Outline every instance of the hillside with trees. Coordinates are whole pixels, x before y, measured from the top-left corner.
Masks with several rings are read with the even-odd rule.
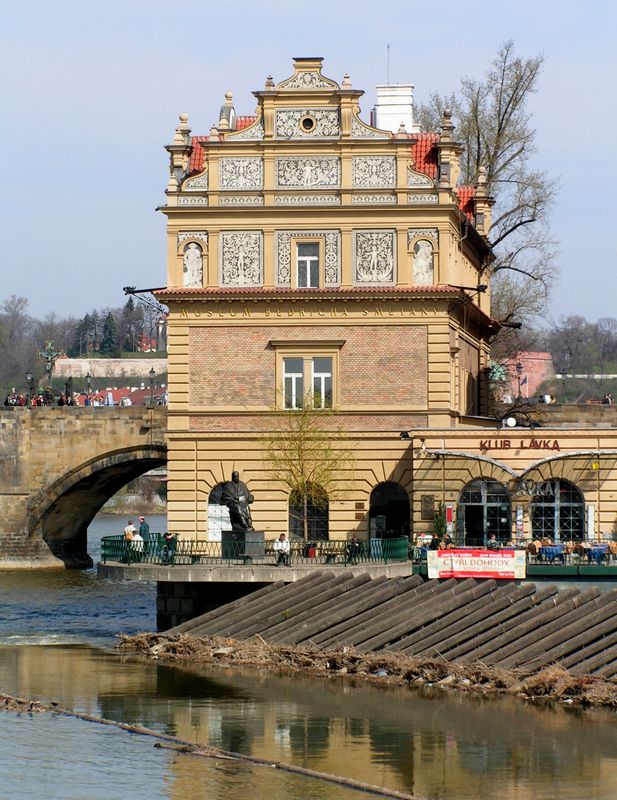
[[[60,317],[52,312],[42,320],[32,317],[28,312],[27,298],[12,296],[0,303],[0,391],[4,395],[14,387],[20,388],[25,387],[25,375],[31,369],[34,382],[38,383],[45,374],[45,362],[40,354],[48,342],[52,342],[54,351],[73,357],[103,358],[118,357],[141,357],[158,354],[164,354],[165,344],[160,324],[161,310],[135,301],[131,296],[122,308],[93,309],[82,318]]]

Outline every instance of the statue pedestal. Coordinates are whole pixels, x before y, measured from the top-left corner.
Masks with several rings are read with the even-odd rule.
[[[264,532],[253,530],[241,531],[223,530],[221,534],[222,550],[222,558],[242,558],[249,559],[253,557],[265,557],[265,539]]]

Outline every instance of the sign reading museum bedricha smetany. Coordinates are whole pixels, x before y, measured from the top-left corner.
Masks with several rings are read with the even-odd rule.
[[[438,578],[482,578],[505,579],[525,579],[526,571],[525,552],[521,550],[507,549],[497,551],[481,549],[452,549],[448,550],[427,551],[428,579]]]

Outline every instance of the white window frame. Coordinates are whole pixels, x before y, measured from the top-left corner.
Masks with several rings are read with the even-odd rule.
[[[270,340],[269,345],[277,351],[276,358],[276,405],[279,409],[290,410],[300,410],[302,406],[298,393],[298,380],[294,383],[291,394],[293,406],[289,409],[286,405],[286,394],[285,389],[286,379],[294,376],[299,379],[300,373],[286,370],[285,359],[301,359],[303,364],[302,375],[302,387],[305,398],[307,394],[311,398],[312,406],[318,410],[329,410],[337,408],[338,400],[339,351],[345,345],[345,340],[332,340],[327,342],[308,340],[291,341],[287,340]],[[315,362],[317,358],[330,358],[330,372],[315,372]],[[325,405],[325,395],[322,388],[328,376],[331,380],[331,401],[329,405]],[[314,405],[315,393],[315,378],[319,378],[322,391],[320,395],[321,401],[319,405]]]

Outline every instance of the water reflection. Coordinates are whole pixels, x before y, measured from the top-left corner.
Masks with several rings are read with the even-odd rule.
[[[591,798],[603,800],[617,793],[617,743],[614,713],[606,711],[582,712],[560,707],[538,707],[513,699],[466,699],[449,695],[423,696],[402,688],[380,689],[291,676],[205,669],[189,675],[164,665],[84,647],[0,647],[0,685],[10,693],[29,697],[52,698],[60,703],[111,718],[148,727],[194,741],[275,760],[290,762],[433,798]],[[219,764],[216,769],[221,791],[248,791],[248,779],[261,786],[256,796],[287,797],[286,779],[275,780],[265,771],[236,766],[221,774]],[[178,755],[170,765],[174,788],[169,797],[189,797],[215,767]],[[344,797],[331,787],[315,797]]]

